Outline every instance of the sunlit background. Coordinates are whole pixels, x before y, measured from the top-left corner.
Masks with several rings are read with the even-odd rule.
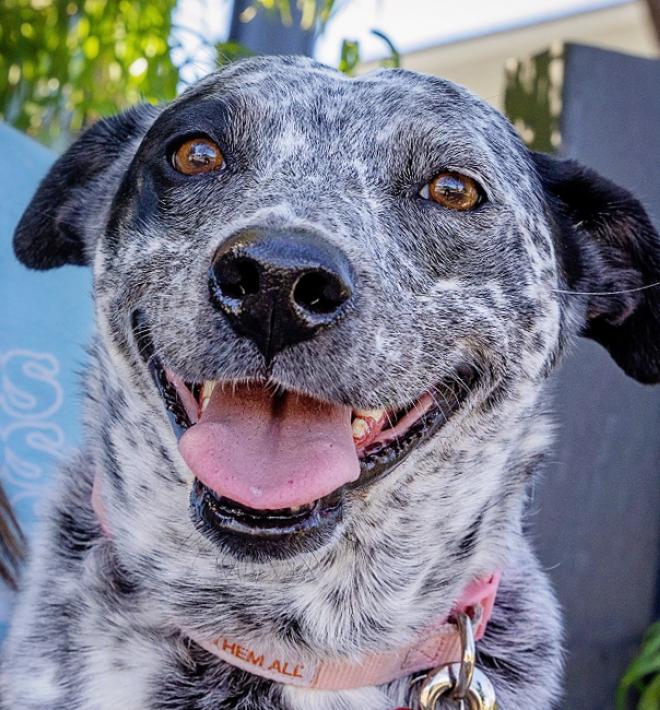
[[[313,54],[320,61],[335,67],[339,64],[343,42],[348,39],[359,42],[361,61],[369,63],[384,59],[389,55],[389,47],[371,31],[377,30],[385,34],[404,57],[415,56],[415,69],[436,72],[437,68],[432,56],[434,49],[438,58],[449,54],[449,48],[464,53],[467,66],[473,39],[498,36],[515,57],[515,41],[524,37],[525,28],[545,29],[548,38],[557,37],[557,29],[551,25],[582,16],[566,37],[575,40],[593,38],[597,44],[619,49],[627,49],[651,55],[656,51],[656,43],[644,3],[631,0],[507,0],[501,3],[490,0],[471,0],[470,4],[437,0],[339,0],[327,25],[322,28],[313,46]],[[216,63],[216,56],[208,47],[228,39],[230,25],[231,3],[211,0],[179,0],[175,14],[177,27],[173,32],[183,47],[174,53],[177,62],[188,62],[181,74],[190,81],[210,71]],[[427,55],[426,66],[416,58],[424,51]],[[249,21],[255,15],[247,11],[245,19]],[[615,10],[610,13],[597,12],[604,10]]]
[[[625,0],[507,0],[498,2],[493,0],[472,0],[468,2],[444,2],[436,0],[358,0],[350,3],[333,19],[317,43],[315,54],[322,62],[337,64],[342,38],[353,36],[361,42],[365,61],[383,57],[386,53],[382,43],[368,33],[371,28],[380,29],[390,37],[399,51],[404,54],[441,45],[508,30],[606,7],[625,4]]]
[[[559,40],[573,40],[653,56],[658,48],[650,12],[660,0],[473,0],[467,3],[444,0],[210,0],[152,0],[148,3],[96,0],[4,0],[0,4],[0,118],[47,144],[61,148],[87,123],[140,100],[156,101],[172,98],[178,90],[224,62],[257,51],[297,51],[315,55],[321,61],[353,74],[383,61],[441,75],[466,85],[501,108],[503,68],[507,59],[528,54]],[[287,36],[295,39],[289,47]]]

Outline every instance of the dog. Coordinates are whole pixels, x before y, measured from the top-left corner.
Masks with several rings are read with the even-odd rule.
[[[142,105],[94,124],[59,158],[39,187],[15,232],[15,254],[33,270],[76,264],[92,267],[97,328],[84,383],[86,437],[79,453],[62,468],[34,546],[2,662],[2,707],[13,710],[230,710],[382,710],[415,705],[417,671],[386,678],[364,670],[363,659],[389,659],[439,622],[451,625],[459,601],[478,580],[500,581],[477,651],[477,666],[494,688],[500,710],[553,708],[561,693],[562,637],[559,604],[522,528],[528,493],[552,438],[545,380],[578,335],[599,341],[626,373],[645,384],[660,380],[659,295],[660,239],[636,198],[578,163],[528,151],[506,118],[467,90],[439,78],[394,68],[352,79],[306,58],[262,57],[240,61],[204,78],[167,106]],[[311,687],[289,657],[360,670],[351,683]],[[278,649],[267,674],[264,649]],[[436,708],[457,706],[443,695]]]

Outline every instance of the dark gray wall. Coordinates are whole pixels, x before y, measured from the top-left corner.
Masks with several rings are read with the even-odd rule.
[[[605,710],[612,707],[616,684],[635,653],[645,629],[658,615],[658,574],[660,559],[660,388],[639,385],[620,371],[600,346],[584,340],[556,376],[555,413],[560,426],[558,443],[535,493],[531,523],[540,555],[552,577],[566,613],[568,647],[566,697],[561,707],[570,710]],[[660,228],[660,61],[645,60],[598,49],[571,45],[567,46],[561,124],[563,151],[633,191],[644,203],[656,224]]]

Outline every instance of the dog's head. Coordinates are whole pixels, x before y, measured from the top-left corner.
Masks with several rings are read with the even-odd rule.
[[[448,609],[467,581],[502,564],[519,528],[528,471],[546,442],[544,425],[534,415],[542,383],[573,335],[581,333],[602,343],[628,374],[646,383],[660,379],[659,290],[639,288],[660,279],[660,241],[639,203],[627,192],[574,163],[528,152],[504,117],[462,88],[434,77],[393,69],[353,80],[305,59],[262,58],[240,62],[208,77],[163,109],[143,105],[93,126],[59,159],[43,182],[16,231],[15,250],[24,264],[41,270],[68,263],[92,265],[99,331],[94,376],[89,379],[89,449],[103,478],[103,494],[117,555],[137,587],[148,590],[165,619],[207,633],[225,630],[293,636],[328,651],[380,646]]]

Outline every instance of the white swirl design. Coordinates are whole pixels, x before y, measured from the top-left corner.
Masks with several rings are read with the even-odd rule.
[[[32,498],[32,509],[44,490],[54,467],[67,453],[64,431],[55,420],[55,416],[62,407],[64,399],[63,389],[59,380],[60,365],[54,354],[21,349],[14,349],[0,353],[0,478],[13,505],[24,504],[26,498]]]

